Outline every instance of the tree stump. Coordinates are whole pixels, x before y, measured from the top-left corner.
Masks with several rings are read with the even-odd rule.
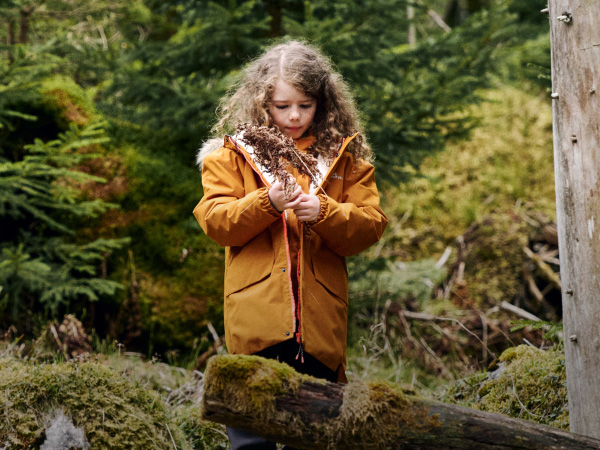
[[[599,126],[600,108],[600,28],[598,24],[598,2],[575,0],[549,0],[552,58],[553,135],[561,283],[563,287],[562,296],[568,395],[571,431],[600,438],[600,334],[598,330],[600,278],[598,272],[600,265],[600,230],[596,228],[596,223],[600,224],[600,181],[598,175],[600,171],[600,130]]]

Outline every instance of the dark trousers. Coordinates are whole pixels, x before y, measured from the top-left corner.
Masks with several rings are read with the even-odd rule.
[[[337,382],[337,374],[312,356],[306,353],[303,354],[304,358],[304,363],[299,356],[296,360],[300,348],[299,344],[293,339],[291,339],[275,345],[256,353],[255,355],[278,360],[287,364],[294,368],[297,372],[328,380],[332,382]],[[239,429],[227,427],[227,434],[230,440],[231,450],[276,450],[276,444],[265,439]],[[284,450],[295,450],[290,447],[285,446]]]

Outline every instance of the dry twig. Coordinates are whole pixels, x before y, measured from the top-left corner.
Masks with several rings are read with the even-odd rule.
[[[523,251],[527,257],[531,259],[539,268],[546,279],[555,285],[557,289],[561,290],[562,289],[560,277],[551,267],[549,267],[542,257],[527,247],[523,247]]]

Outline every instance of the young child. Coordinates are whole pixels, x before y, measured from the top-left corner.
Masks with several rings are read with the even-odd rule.
[[[360,252],[379,240],[388,221],[380,207],[373,166],[369,162],[373,155],[365,139],[359,134],[361,127],[355,107],[347,86],[323,54],[311,46],[297,41],[274,46],[248,65],[240,83],[222,103],[219,120],[213,131],[218,135],[235,132],[238,126],[245,124],[272,128],[293,139],[301,168],[287,167],[298,183],[291,193],[269,170],[268,163],[244,138],[244,130],[226,137],[217,150],[206,144],[199,154],[205,194],[193,212],[205,233],[225,248],[225,335],[228,351],[233,354],[256,354],[288,363],[301,372],[334,381],[345,382],[348,297],[348,281],[345,258]],[[233,448],[275,448],[274,444],[235,430],[227,429]]]

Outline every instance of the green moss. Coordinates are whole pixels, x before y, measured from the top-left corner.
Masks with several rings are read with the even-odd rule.
[[[208,395],[216,393],[226,399],[231,406],[242,414],[253,412],[258,412],[259,417],[265,417],[274,412],[276,396],[286,393],[290,390],[295,394],[303,380],[310,379],[314,381],[319,381],[315,378],[300,374],[288,365],[256,356],[234,355],[225,355],[212,358],[206,368],[205,376],[211,379],[211,383],[206,387]],[[244,388],[240,389],[241,384]]]
[[[386,212],[390,220],[385,236],[387,252],[396,255],[407,255],[406,259],[435,258],[473,223],[482,220],[495,210],[514,210],[517,202],[551,218],[555,217],[554,171],[552,157],[551,106],[543,97],[511,87],[503,87],[483,94],[490,100],[474,108],[473,114],[481,118],[481,124],[473,132],[468,141],[449,142],[444,151],[423,161],[419,169],[419,176],[386,193]]]
[[[525,357],[529,357],[538,349],[533,349],[531,346],[521,345],[516,347],[512,347],[506,350],[502,353],[498,359],[501,362],[510,362],[514,360],[518,360]]]
[[[458,403],[481,410],[499,413],[565,429],[569,428],[567,404],[566,373],[564,363],[564,355],[556,349],[545,351],[529,346],[523,345],[506,350],[500,357],[497,371],[487,374],[482,374],[457,382],[445,393],[444,402]]]
[[[42,94],[45,107],[50,111],[55,118],[57,124],[66,129],[72,123],[79,125],[86,125],[94,115],[95,108],[91,100],[85,90],[70,78],[63,75],[57,75],[43,81],[40,90]]]
[[[502,300],[510,301],[518,296],[522,288],[523,266],[525,259],[523,248],[528,246],[529,240],[529,230],[526,222],[509,211],[502,211],[493,213],[474,227],[465,236],[467,251],[464,276],[466,281],[470,296],[474,300],[476,305],[488,307],[498,305]]]
[[[45,439],[44,419],[59,407],[72,418],[75,426],[83,428],[92,448],[131,449],[173,449],[173,442],[177,442],[181,448],[187,448],[184,435],[168,414],[159,396],[128,381],[119,373],[98,363],[87,362],[83,363],[34,364],[3,358],[0,362],[0,443],[5,443],[7,450],[40,446]]]
[[[412,397],[405,394],[394,385],[390,383],[377,381],[368,383],[358,382],[349,383],[344,390],[344,398],[339,420],[331,424],[329,432],[331,436],[343,436],[337,444],[342,448],[383,448],[403,437],[407,437],[413,433],[421,433],[439,426],[438,418],[429,414],[428,408],[424,405],[419,407]]]

